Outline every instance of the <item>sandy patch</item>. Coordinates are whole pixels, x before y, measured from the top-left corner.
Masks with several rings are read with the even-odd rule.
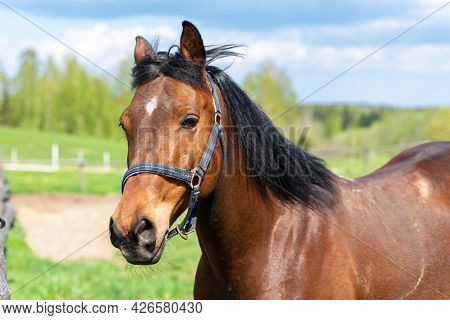
[[[31,249],[40,257],[49,258],[56,261],[69,257],[66,259],[77,259],[82,258],[91,259],[108,259],[112,257],[116,250],[110,243],[108,230],[109,220],[119,200],[119,195],[108,195],[104,196],[69,194],[30,194],[28,195],[13,195],[12,200],[18,214],[18,219],[26,234],[26,240]]]

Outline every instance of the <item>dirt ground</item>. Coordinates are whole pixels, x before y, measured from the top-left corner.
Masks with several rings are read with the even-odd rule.
[[[109,220],[119,199],[119,195],[109,195],[103,196],[67,194],[31,194],[27,195],[13,195],[12,200],[18,214],[18,219],[26,234],[26,240],[31,249],[40,257],[49,258],[53,260],[86,258],[87,259],[108,259],[112,257],[116,250],[110,243],[108,230]]]

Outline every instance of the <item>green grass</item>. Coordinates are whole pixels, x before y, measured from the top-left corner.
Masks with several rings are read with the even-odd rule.
[[[368,157],[368,161],[365,165],[365,161],[362,155],[360,155],[341,157],[325,158],[326,163],[329,168],[334,172],[342,176],[350,178],[355,178],[363,176],[368,174],[376,170],[381,167],[397,154],[393,152],[391,153],[379,153],[371,152]]]
[[[192,295],[195,272],[200,253],[195,235],[187,241],[176,238],[168,243],[161,261],[156,266],[148,267],[134,267],[126,264],[122,258],[118,256],[111,261],[89,261],[81,260],[64,262],[55,265],[54,261],[37,257],[26,244],[24,234],[20,224],[16,223],[7,240],[7,276],[13,299],[192,299]]]
[[[65,158],[76,159],[78,150],[82,150],[87,161],[102,161],[104,151],[108,151],[111,157],[111,161],[125,161],[126,157],[127,144],[125,137],[116,140],[89,136],[64,134],[60,133],[43,132],[21,128],[0,127],[0,144],[3,159],[8,159],[12,148],[18,148],[18,159],[50,159],[51,153],[51,145],[55,143],[59,145],[60,158]]]
[[[81,185],[79,175],[77,171],[59,171],[55,173],[29,172],[10,171],[5,173],[10,185],[13,194],[24,193],[38,193],[42,192],[51,193],[80,193],[97,194],[120,193],[121,183],[121,179],[123,172],[115,170],[108,173],[85,173]]]

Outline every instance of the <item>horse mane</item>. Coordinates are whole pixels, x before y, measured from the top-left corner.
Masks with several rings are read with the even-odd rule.
[[[268,191],[281,200],[288,203],[297,203],[312,209],[318,209],[331,206],[335,203],[336,191],[334,175],[327,169],[322,160],[310,154],[302,148],[296,146],[282,135],[263,111],[222,69],[211,65],[212,62],[225,57],[236,57],[241,55],[233,51],[238,45],[225,45],[208,48],[207,53],[207,63],[206,70],[220,90],[233,125],[238,132],[241,149],[246,162],[247,174],[253,178],[260,193],[266,198]],[[161,74],[174,78],[194,87],[205,89],[201,67],[186,59],[178,52],[170,54],[170,49],[166,52],[162,51],[158,52],[153,56],[142,59],[132,70],[132,86],[136,87],[152,81]]]

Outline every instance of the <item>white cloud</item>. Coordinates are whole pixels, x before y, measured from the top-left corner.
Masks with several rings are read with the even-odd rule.
[[[159,26],[150,28],[144,28],[139,26],[118,28],[106,23],[98,23],[89,28],[76,28],[72,27],[65,30],[60,38],[62,42],[71,47],[73,51],[51,38],[45,40],[36,47],[30,40],[23,43],[22,47],[34,47],[40,57],[53,56],[59,64],[68,55],[75,55],[74,50],[103,68],[110,70],[116,68],[119,62],[128,57],[132,57],[132,51],[134,47],[134,40],[137,35],[141,35],[147,37],[150,41],[156,34],[166,41],[174,41],[178,32],[171,28],[163,26]],[[94,67],[87,62],[82,57],[78,57],[81,62],[92,68]]]
[[[254,63],[260,63],[267,60],[272,60],[276,62],[279,62],[283,60],[287,60],[302,61],[305,57],[307,49],[306,45],[299,41],[288,41],[280,39],[273,38],[271,39],[263,39],[254,41],[250,41],[246,50],[246,55],[247,59]]]
[[[418,3],[423,5],[436,8],[440,6],[446,4],[444,3],[448,3],[448,1],[442,0],[417,0]]]
[[[398,50],[394,50],[395,55],[391,65],[393,67],[395,66],[397,70],[404,72],[420,73],[424,73],[428,74],[433,73],[450,73],[450,44],[436,44],[432,45],[428,44],[422,44],[424,45],[419,45],[403,47]]]
[[[438,8],[442,8],[434,15],[433,19],[440,18],[446,18],[450,17],[450,4],[448,0],[415,0],[414,2],[418,3],[419,5],[417,9],[414,11],[419,12],[424,12],[421,14],[427,14],[432,12],[438,9]]]

